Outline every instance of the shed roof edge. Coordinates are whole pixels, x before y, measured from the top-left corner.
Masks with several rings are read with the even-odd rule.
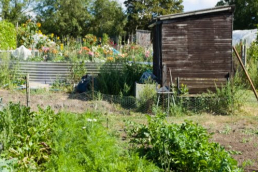
[[[192,11],[181,13],[172,14],[161,16],[159,16],[153,19],[156,21],[152,23],[149,26],[149,28],[154,27],[157,23],[157,21],[161,21],[164,20],[180,18],[185,17],[198,15],[212,13],[226,11],[232,11],[234,10],[234,6],[219,6],[221,7],[210,8],[199,10]]]

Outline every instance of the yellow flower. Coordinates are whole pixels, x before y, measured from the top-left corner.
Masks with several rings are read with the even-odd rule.
[[[61,37],[57,37],[57,40],[61,39],[59,38]]]
[[[54,36],[53,32],[51,35],[51,38],[55,37]]]
[[[38,30],[38,34],[42,34],[41,30]]]
[[[41,23],[37,23],[37,26],[38,28],[41,27]]]
[[[60,47],[61,50],[65,49],[64,48],[64,44],[61,44]]]
[[[113,61],[115,59],[113,57],[109,57],[108,56],[107,61]]]

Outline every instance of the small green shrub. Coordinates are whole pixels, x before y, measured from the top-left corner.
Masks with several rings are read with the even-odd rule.
[[[71,83],[77,83],[81,80],[82,76],[86,75],[87,71],[87,69],[86,69],[84,61],[81,62],[73,63],[72,64],[72,65],[70,69],[70,75],[68,79]]]
[[[15,28],[13,24],[5,21],[0,21],[0,50],[2,50],[15,49],[16,47],[16,32]]]
[[[157,98],[157,94],[155,86],[157,86],[153,83],[148,83],[144,84],[143,88],[139,94],[139,99],[138,97],[136,104],[137,102],[137,107],[139,111],[144,112],[152,112],[152,107],[156,105],[155,104]]]
[[[176,124],[168,124],[165,120],[165,114],[159,114],[155,117],[148,117],[148,125],[143,124],[129,123],[128,125],[127,132],[131,138],[129,143],[132,143],[132,149],[136,149],[139,153],[139,155],[143,156],[150,160],[160,167],[167,171],[186,171],[190,172],[203,171],[242,171],[237,166],[237,161],[232,158],[229,153],[224,150],[218,143],[213,143],[209,142],[211,135],[202,127],[197,124],[187,121],[180,125]]]

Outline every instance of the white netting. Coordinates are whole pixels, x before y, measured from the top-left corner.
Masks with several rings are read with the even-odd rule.
[[[235,46],[235,45],[240,43],[241,39],[243,43],[244,41],[248,47],[252,44],[251,43],[255,41],[257,37],[257,31],[258,33],[257,29],[252,29],[254,30],[237,30],[233,31],[233,46]]]
[[[22,45],[23,46],[21,46],[12,52],[12,55],[16,58],[26,60],[31,56],[32,56],[31,50],[27,49],[26,47]]]

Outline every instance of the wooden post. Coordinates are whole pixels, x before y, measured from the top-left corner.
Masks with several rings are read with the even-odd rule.
[[[30,104],[30,92],[29,79],[29,74],[27,74],[26,79],[26,104],[28,108]]]
[[[180,79],[181,78],[177,77],[177,89],[179,94],[181,94],[180,87]]]
[[[94,100],[94,79],[92,74],[92,100]]]
[[[162,77],[162,87],[164,87],[166,85],[167,81],[167,65],[165,64],[163,64],[163,69],[162,74],[163,72]]]
[[[245,68],[243,63],[236,49],[235,48],[234,46],[233,49],[242,67],[249,81],[255,95],[258,102],[258,95],[252,81],[246,69]]]
[[[241,48],[241,58],[244,65],[245,67],[246,65],[246,46],[244,42],[244,45],[242,41],[240,42]]]

